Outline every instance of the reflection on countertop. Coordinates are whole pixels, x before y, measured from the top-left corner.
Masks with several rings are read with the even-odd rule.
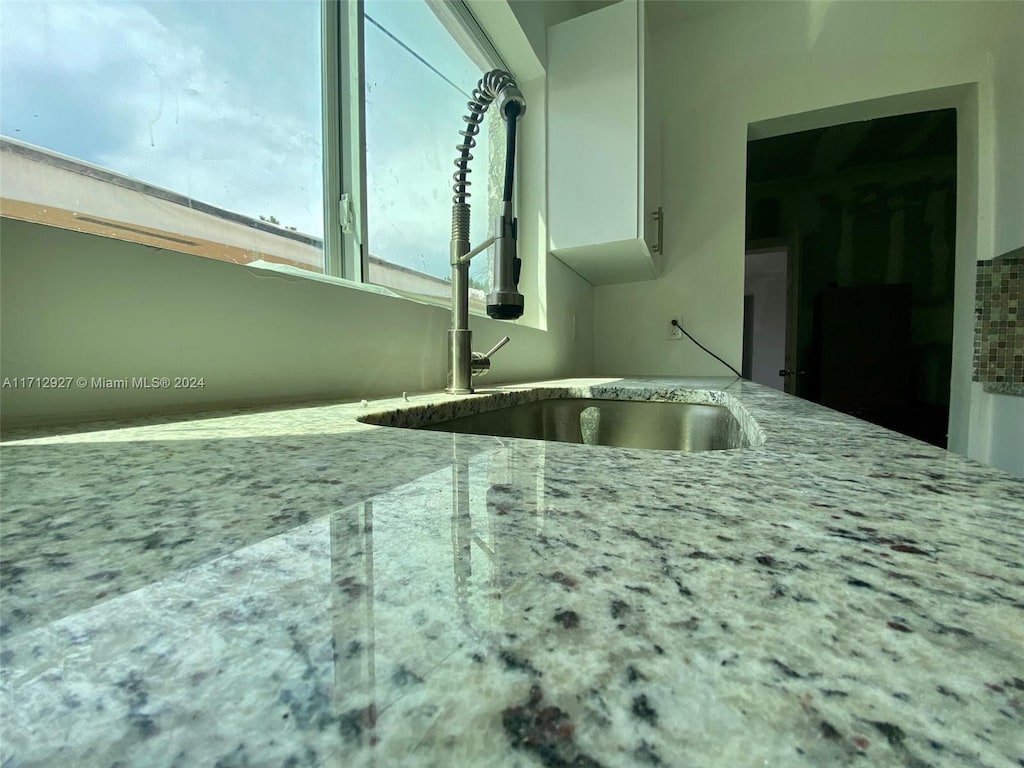
[[[729,392],[757,421],[768,440],[753,449],[684,454],[405,430],[359,424],[360,403],[216,417],[7,442],[2,445],[2,765],[639,766],[869,765],[1001,766],[1024,760],[1024,482],[935,448],[745,381],[661,379],[570,383],[652,396],[685,388]],[[413,405],[444,405],[452,397],[412,397]],[[398,399],[368,405],[382,411],[404,404]]]

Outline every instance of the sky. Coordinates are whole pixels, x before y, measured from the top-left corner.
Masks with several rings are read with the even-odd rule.
[[[0,7],[0,133],[250,216],[274,216],[285,226],[322,238],[322,154],[320,52],[320,3],[315,0],[2,0]],[[462,89],[449,84],[372,23],[365,24],[368,218],[370,253],[422,271],[447,276],[452,171],[466,99],[482,72],[455,44],[422,0],[366,0],[365,12]],[[486,237],[486,136],[473,164],[474,243]]]

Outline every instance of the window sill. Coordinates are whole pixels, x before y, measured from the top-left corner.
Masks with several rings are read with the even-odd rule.
[[[350,289],[408,301],[420,305],[429,306],[451,311],[451,304],[449,300],[427,296],[368,283],[359,282],[347,279],[315,272],[292,266],[261,260],[257,260],[240,265],[259,273],[258,277],[275,277],[291,282],[302,280],[311,280],[335,285]],[[470,314],[477,317],[488,319],[485,308],[484,299],[470,300]],[[525,327],[535,327],[527,323],[520,321],[510,321]]]

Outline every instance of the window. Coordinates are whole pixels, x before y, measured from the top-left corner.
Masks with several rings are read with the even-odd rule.
[[[239,262],[265,260],[323,272],[323,167],[320,70],[321,6],[317,0],[123,2],[37,0],[3,4],[0,118],[3,215]]]
[[[0,107],[0,215],[242,263],[267,262],[371,282],[426,296],[448,299],[452,172],[468,100],[483,72],[503,64],[460,0],[367,0],[363,3],[310,0],[37,0],[5,3],[0,28],[2,37]],[[504,151],[504,123],[492,111],[481,127],[471,167],[472,244],[487,238],[498,210]],[[473,261],[471,277],[481,300],[486,287],[488,258]],[[343,193],[352,198],[352,207],[338,207]]]
[[[375,283],[446,299],[450,293],[449,252],[454,161],[473,88],[486,70],[501,65],[468,42],[461,47],[447,30],[456,23],[441,4],[412,0],[365,0],[364,11],[367,218],[369,254],[368,279]],[[504,151],[504,124],[494,107],[481,126],[471,166],[471,242],[475,245],[489,237],[494,216],[499,212]],[[480,299],[487,289],[489,259],[480,257],[471,262],[471,282]]]

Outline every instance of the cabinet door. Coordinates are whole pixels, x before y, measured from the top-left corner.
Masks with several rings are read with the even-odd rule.
[[[548,32],[548,174],[551,247],[555,250],[640,238],[637,213],[641,176],[638,153],[639,102],[637,12],[637,0],[628,0],[551,27]]]

